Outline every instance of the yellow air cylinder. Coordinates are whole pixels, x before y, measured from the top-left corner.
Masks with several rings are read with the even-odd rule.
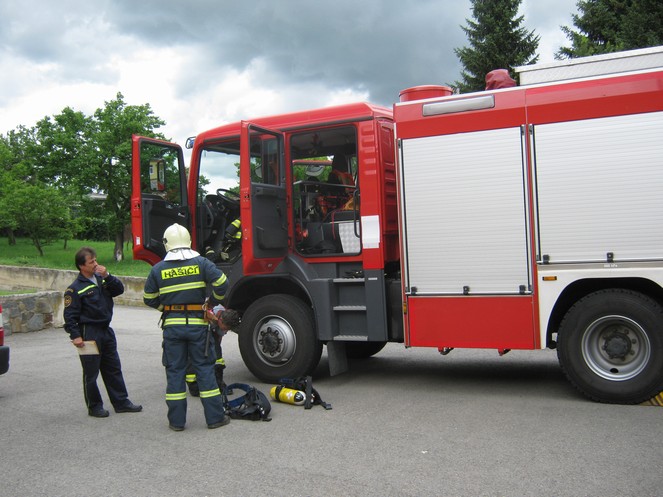
[[[283,403],[287,403],[295,405],[303,405],[305,402],[305,393],[299,390],[296,390],[279,385],[271,388],[270,395],[272,399]]]

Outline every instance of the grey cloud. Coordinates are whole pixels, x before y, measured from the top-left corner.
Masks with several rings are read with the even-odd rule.
[[[141,47],[172,47],[179,53],[188,53],[188,66],[178,78],[179,97],[215,83],[215,77],[230,69],[241,71],[260,59],[264,72],[258,76],[274,89],[314,82],[332,90],[350,89],[369,92],[370,101],[387,106],[396,101],[400,90],[420,84],[446,84],[458,79],[461,67],[453,49],[466,45],[467,39],[461,27],[470,16],[471,2],[450,0],[252,0],[246,3],[235,0],[66,0],[24,0],[24,2],[0,2],[0,51],[33,62],[52,62],[51,78],[66,82],[85,81],[112,83],[119,77],[106,63],[109,55],[121,56]],[[528,30],[557,29],[563,24],[570,24],[571,11],[575,11],[575,0],[524,0],[525,26]],[[168,60],[163,60],[164,71],[168,71]]]
[[[332,88],[368,89],[372,99],[378,103],[391,104],[401,89],[418,84],[453,82],[460,68],[452,48],[462,45],[466,38],[459,26],[469,14],[469,5],[463,2],[418,1],[340,0],[331,3],[307,0],[235,2],[201,1],[183,5],[179,2],[164,8],[162,2],[150,0],[137,3],[117,1],[109,17],[117,29],[151,43],[186,46],[199,57],[204,56],[208,64],[233,67],[240,70],[259,57],[267,63],[268,73],[274,84],[287,84],[291,82],[322,81]]]
[[[3,2],[0,6],[0,50],[18,59],[48,66],[48,76],[54,81],[61,81],[70,83],[83,81],[99,83],[116,81],[117,74],[113,69],[106,66],[107,61],[106,57],[115,47],[108,46],[111,36],[105,31],[108,27],[103,22],[103,2],[96,3],[75,1],[49,2],[34,0],[27,0],[23,2]]]

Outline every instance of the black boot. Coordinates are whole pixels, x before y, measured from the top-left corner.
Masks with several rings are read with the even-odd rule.
[[[224,381],[223,376],[223,372],[226,366],[222,364],[215,364],[214,371],[215,369],[215,375],[218,386],[221,391],[223,391],[227,386]],[[232,390],[231,390],[227,392],[228,395],[232,395]]]

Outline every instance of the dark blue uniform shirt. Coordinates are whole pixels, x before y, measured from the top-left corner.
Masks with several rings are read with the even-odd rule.
[[[121,281],[110,274],[105,278],[95,275],[96,285],[90,280],[81,274],[64,292],[64,327],[72,340],[78,337],[82,337],[81,325],[92,325],[99,328],[107,328],[111,321],[113,313],[113,298],[124,293],[124,287]]]

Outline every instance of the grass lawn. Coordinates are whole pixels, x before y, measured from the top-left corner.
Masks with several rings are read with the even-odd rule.
[[[120,276],[131,276],[146,277],[151,269],[150,265],[143,261],[134,261],[133,258],[131,245],[125,245],[124,255],[125,259],[120,262],[116,262],[113,257],[114,242],[100,242],[80,240],[71,240],[67,242],[67,248],[64,247],[64,242],[60,240],[48,245],[43,246],[44,256],[40,256],[37,250],[29,239],[17,238],[16,245],[9,245],[7,237],[0,237],[0,265],[4,265],[58,269],[77,270],[74,261],[75,254],[80,247],[91,246],[97,253],[97,261],[102,265],[106,266],[110,273]]]
[[[32,290],[22,289],[20,290],[0,290],[0,296],[26,294],[36,293],[36,290]]]

